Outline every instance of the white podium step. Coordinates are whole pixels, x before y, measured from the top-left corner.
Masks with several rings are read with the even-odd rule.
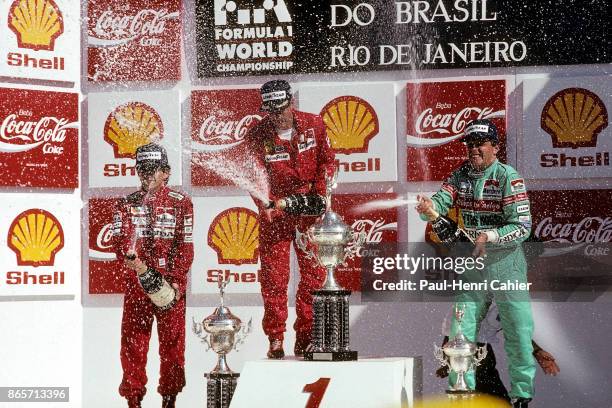
[[[368,358],[347,362],[315,362],[292,359],[251,361],[246,362],[240,376],[236,390],[231,403],[231,408],[336,408],[340,407],[363,408],[408,408],[413,406],[415,398],[420,397],[422,389],[422,363],[420,357],[408,358]]]

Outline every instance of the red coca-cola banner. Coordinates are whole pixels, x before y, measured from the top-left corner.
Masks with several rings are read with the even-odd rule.
[[[181,20],[180,16],[181,0],[149,0],[145,2],[138,0],[90,0],[88,6],[88,80],[93,81],[179,80],[181,76],[180,62],[181,58]]]
[[[543,297],[547,299],[560,301],[571,299],[591,301],[612,288],[612,254],[610,250],[612,239],[612,190],[569,190],[565,191],[529,191],[533,224],[531,241],[543,241],[545,244],[526,243],[525,247],[530,263],[528,275],[529,281],[534,283],[531,289],[535,294],[552,292],[552,297]]]
[[[332,196],[332,209],[340,215],[346,224],[352,228],[355,233],[364,232],[366,240],[365,244],[390,243],[396,243],[398,238],[397,231],[397,208],[384,204],[397,198],[397,194],[391,193],[384,194],[336,194]],[[361,291],[361,285],[360,279],[361,275],[362,250],[359,251],[356,257],[348,261],[346,266],[337,266],[335,276],[338,282],[343,288],[354,291]]]
[[[573,190],[561,191],[556,190],[552,191],[529,191],[533,224],[532,233],[537,239],[545,242],[552,241],[567,243],[603,243],[612,241],[612,190]]]
[[[123,274],[130,272],[117,259],[112,247],[112,234],[113,214],[117,204],[118,199],[101,199],[93,198],[89,200],[89,274],[89,294],[123,293]]]
[[[0,175],[0,186],[24,187],[73,188],[78,187],[79,105],[78,93],[70,93],[0,88]]]
[[[474,119],[492,119],[498,129],[501,144],[498,158],[505,161],[506,117],[506,88],[504,80],[441,82],[431,83],[407,83],[407,181],[436,181],[443,180],[467,158],[466,149],[460,139],[467,124]]]
[[[241,173],[244,163],[237,163],[233,153],[242,143],[249,128],[261,120],[263,115],[259,110],[261,102],[259,91],[255,89],[235,89],[219,91],[193,91],[191,96],[192,118],[192,124],[191,128],[192,142],[191,178],[193,186],[210,186],[233,185],[232,179],[228,175]]]

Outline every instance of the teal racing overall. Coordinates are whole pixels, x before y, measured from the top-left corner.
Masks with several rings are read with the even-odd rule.
[[[481,321],[486,314],[493,298],[497,303],[505,340],[504,348],[507,353],[511,383],[510,398],[532,398],[534,391],[534,379],[536,371],[532,345],[533,322],[528,290],[499,290],[499,283],[512,283],[516,287],[527,282],[527,266],[521,243],[529,237],[531,226],[530,207],[524,181],[512,167],[496,161],[483,171],[475,171],[467,161],[444,182],[440,190],[432,198],[436,211],[445,215],[452,206],[458,208],[466,232],[474,241],[481,232],[487,234],[485,269],[468,271],[463,275],[458,275],[458,279],[470,282],[481,282],[486,279],[489,284],[487,291],[467,291],[457,294],[455,301],[465,307],[465,313],[461,325],[462,331],[469,340],[475,342]],[[466,374],[466,381],[470,389],[475,389],[474,370]],[[453,316],[451,338],[457,333],[457,323]],[[449,380],[450,384],[455,384],[456,376],[452,371]]]

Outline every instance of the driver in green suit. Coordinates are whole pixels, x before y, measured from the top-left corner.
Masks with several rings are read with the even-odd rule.
[[[498,280],[502,283],[508,282],[517,285],[527,283],[527,266],[521,243],[529,237],[531,226],[530,206],[524,182],[514,168],[498,161],[499,140],[496,126],[490,120],[480,119],[468,123],[462,140],[467,146],[468,160],[450,175],[439,191],[430,198],[419,196],[419,203],[416,208],[423,219],[433,222],[440,214],[446,215],[450,207],[460,208],[463,219],[464,231],[474,244],[473,256],[484,256],[486,268],[482,271],[475,270],[467,271],[461,280],[475,282]],[[455,300],[466,308],[461,327],[463,332],[468,339],[475,342],[479,326],[494,298],[497,303],[505,340],[505,349],[508,357],[511,386],[510,396],[514,407],[525,408],[533,396],[536,369],[532,344],[533,322],[528,290],[492,290],[490,286],[488,291],[468,291],[459,293]],[[475,388],[474,374],[471,370],[465,378],[471,390]],[[457,331],[457,323],[454,318],[451,327],[451,339]],[[450,383],[454,384],[456,376],[450,375]]]

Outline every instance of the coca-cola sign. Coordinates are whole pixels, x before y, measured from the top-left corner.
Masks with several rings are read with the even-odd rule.
[[[392,193],[384,194],[336,194],[332,196],[332,208],[343,217],[345,223],[351,227],[356,234],[363,233],[365,237],[365,244],[397,243],[397,208],[384,204],[391,200],[397,199],[397,195]],[[360,279],[362,258],[367,255],[362,247],[357,253],[356,257],[347,261],[346,265],[337,266],[336,278],[343,287],[350,290],[361,290]]]
[[[491,119],[497,126],[501,142],[501,147],[498,158],[505,159],[505,127],[506,105],[505,80],[493,80],[491,81],[477,81],[418,83],[407,85],[407,132],[406,139],[408,151],[407,155],[408,169],[407,173],[409,181],[425,181],[442,180],[446,177],[467,158],[465,148],[460,141],[466,126],[470,121],[477,119]]]
[[[180,80],[180,0],[155,0],[144,2],[133,0],[119,2],[115,0],[93,0],[89,2],[88,13],[89,18],[88,31],[88,72],[90,81],[127,80]]]
[[[573,243],[577,244],[586,243],[606,243],[612,241],[612,203],[610,199],[612,195],[612,190],[570,190],[566,191],[529,191],[533,224],[532,233],[538,240],[548,242]]]
[[[0,186],[23,186],[73,188],[78,187],[78,134],[79,130],[78,113],[78,94],[2,88],[0,94],[0,169],[7,176],[0,179]]]
[[[42,117],[35,120],[29,120],[32,115],[30,111],[21,111],[22,116],[15,114],[11,114],[5,117],[0,126],[0,152],[21,152],[33,149],[44,144],[42,148],[43,153],[48,154],[60,154],[64,151],[61,145],[67,137],[67,129],[78,128],[78,122],[69,122],[66,118],[46,117]]]
[[[223,169],[211,168],[211,162],[218,166],[224,163],[230,165],[235,162],[233,155],[236,148],[242,144],[249,129],[261,120],[263,115],[259,110],[261,102],[259,91],[255,89],[236,89],[219,91],[193,91],[191,99],[192,113],[192,158],[191,163],[192,185],[199,186],[232,185],[232,181],[222,177]]]
[[[229,149],[242,143],[249,127],[261,120],[262,116],[254,114],[255,115],[246,115],[238,120],[224,120],[214,115],[206,117],[202,123],[199,129],[197,138],[192,146],[193,150],[205,152],[217,152]]]
[[[103,199],[91,198],[89,202],[88,214],[89,214],[88,261],[89,269],[89,294],[108,293],[120,293],[122,289],[122,271],[124,271],[124,267],[117,259],[112,246],[113,230],[113,214],[117,205],[118,199]]]

